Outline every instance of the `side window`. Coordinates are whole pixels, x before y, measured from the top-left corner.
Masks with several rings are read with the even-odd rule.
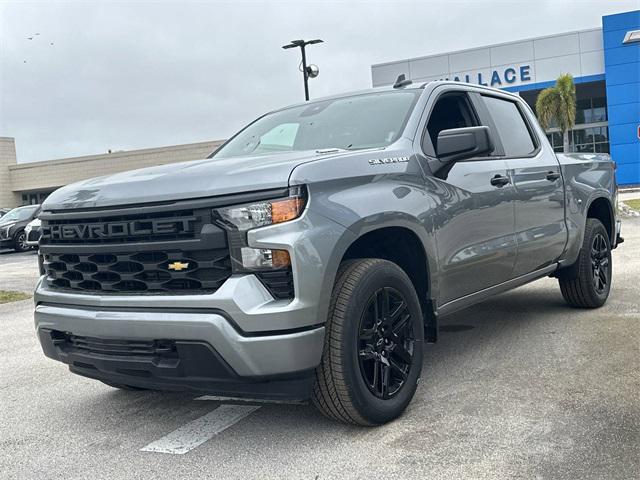
[[[465,94],[457,93],[447,93],[440,97],[437,101],[431,113],[427,126],[427,132],[437,156],[437,138],[440,131],[449,129],[478,126],[479,124],[472,109],[468,98]]]
[[[503,146],[506,157],[521,157],[530,155],[536,149],[536,145],[533,140],[529,129],[516,103],[511,101],[489,96],[483,96],[484,102],[493,120]]]

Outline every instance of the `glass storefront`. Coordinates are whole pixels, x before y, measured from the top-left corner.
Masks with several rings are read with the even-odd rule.
[[[570,152],[587,153],[609,153],[608,126],[599,126],[593,127],[575,129],[569,132],[569,144]],[[551,131],[547,136],[551,144],[556,152],[563,152],[563,142],[561,133],[558,131]]]
[[[569,151],[583,153],[609,153],[608,116],[606,102],[605,81],[576,84],[576,117],[574,130],[569,131]],[[547,130],[547,136],[555,152],[563,152],[563,147],[562,135],[554,124]],[[520,92],[521,97],[535,110],[535,104],[537,97],[541,90],[534,90]]]

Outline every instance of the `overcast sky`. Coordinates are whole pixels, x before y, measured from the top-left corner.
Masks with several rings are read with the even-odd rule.
[[[312,97],[371,87],[371,64],[575,30],[600,27],[602,15],[640,8],[640,0],[553,1],[372,1],[364,2],[292,1],[248,2],[126,1],[38,2],[0,0],[0,136],[15,136],[19,163],[118,150],[160,146],[225,138],[261,113],[303,99],[301,75],[298,71],[299,52],[279,48],[294,38],[322,38],[326,43],[310,47],[310,62],[320,65],[320,76],[309,83]]]

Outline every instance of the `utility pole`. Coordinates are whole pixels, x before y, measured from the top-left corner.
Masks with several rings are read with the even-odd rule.
[[[286,49],[299,47],[301,49],[302,63],[301,61],[302,67],[303,79],[304,83],[305,99],[307,102],[309,99],[308,78],[316,78],[319,74],[319,68],[313,64],[307,66],[306,53],[305,46],[324,42],[320,38],[308,41],[302,40],[294,40],[281,48]]]

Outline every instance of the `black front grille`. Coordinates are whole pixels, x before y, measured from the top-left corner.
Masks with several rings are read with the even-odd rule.
[[[229,243],[235,246],[233,235],[217,223],[212,210],[213,199],[187,201],[164,205],[142,205],[138,207],[117,207],[93,210],[44,211],[41,216],[40,260],[47,285],[50,289],[91,294],[209,294],[215,292],[233,274]],[[293,275],[290,268],[286,270],[255,273],[276,299],[290,299],[294,297]]]
[[[172,292],[176,293],[215,292],[231,274],[231,265],[227,248],[220,249],[185,251],[159,251],[125,252],[92,254],[88,253],[44,253],[44,267],[48,283],[52,287],[59,289],[80,290],[87,292],[114,293],[155,293]]]
[[[52,337],[54,344],[62,348],[71,349],[82,352],[92,354],[116,356],[161,357],[177,357],[177,352],[175,341],[169,340],[137,340],[107,339],[91,337],[79,336],[64,332],[56,331],[52,331]]]

